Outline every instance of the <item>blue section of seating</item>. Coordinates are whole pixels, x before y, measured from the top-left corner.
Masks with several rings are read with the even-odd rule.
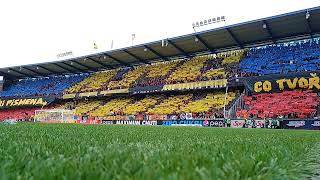
[[[293,72],[310,71],[320,70],[320,43],[319,39],[314,39],[312,40],[308,40],[296,42],[286,43],[275,45],[250,49],[247,54],[247,55],[240,63],[240,71],[247,73],[254,73],[260,75],[272,74]]]
[[[3,97],[10,97],[14,96],[16,97],[29,96],[33,96],[44,95],[42,96],[55,95],[62,94],[63,90],[78,82],[82,80],[87,76],[85,75],[74,75],[70,76],[64,76],[50,77],[34,79],[28,79],[22,80],[12,83],[4,88],[4,91],[0,92],[0,96]]]

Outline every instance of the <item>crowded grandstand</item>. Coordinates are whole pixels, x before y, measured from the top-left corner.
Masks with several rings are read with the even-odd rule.
[[[244,126],[250,120],[250,126],[257,127],[252,121],[258,121],[263,123],[270,120],[277,120],[277,128],[283,122],[298,120],[307,120],[314,122],[320,115],[318,92],[320,88],[318,73],[320,69],[320,39],[316,36],[319,30],[320,14],[320,9],[316,8],[306,11],[301,11],[241,24],[171,39],[164,39],[165,43],[157,42],[135,47],[108,52],[57,62],[18,67],[4,68],[0,70],[5,79],[2,83],[3,89],[0,93],[1,100],[0,120],[13,119],[23,121],[69,122],[88,123],[105,123],[139,121],[155,121],[157,125],[167,124],[163,121],[169,121],[179,124],[198,123],[202,125],[214,120],[225,123],[229,120],[236,122],[232,126]],[[310,19],[305,18],[305,12],[310,13]],[[118,63],[107,63],[111,60]],[[191,44],[198,43],[197,47]]]

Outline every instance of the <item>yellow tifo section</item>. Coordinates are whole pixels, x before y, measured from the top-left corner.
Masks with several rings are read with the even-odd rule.
[[[80,103],[76,105],[75,110],[75,114],[78,115],[85,114],[101,105],[102,103],[102,101],[96,100],[98,101],[80,102]]]
[[[146,65],[142,65],[142,66],[135,67],[135,68],[131,70],[126,74],[122,80],[118,81],[111,81],[108,86],[109,89],[125,89],[130,87],[142,74],[146,71],[147,67]]]
[[[195,57],[191,59],[186,61],[173,72],[168,79],[168,82],[176,81],[179,82],[191,82],[196,80],[201,74],[201,69],[204,65],[204,63],[208,60],[208,56],[207,55],[205,56],[201,56]]]
[[[212,109],[220,109],[224,107],[225,99],[225,93],[223,92],[218,92],[214,93],[208,93],[206,97],[189,103],[184,106],[181,107],[181,111],[186,113],[190,112],[197,113],[202,112],[206,112]],[[234,92],[229,92],[227,97],[226,100],[226,105],[228,105],[231,101],[235,99],[236,95]]]
[[[203,74],[203,76],[208,78],[210,79],[216,76],[221,75],[225,77],[226,76],[226,72],[225,72],[224,68],[219,68],[215,69],[211,69],[207,71]]]
[[[172,61],[170,62],[164,62],[153,64],[151,64],[148,68],[148,69],[146,77],[153,78],[161,76],[166,76],[170,70],[171,70],[176,66],[177,66],[180,61]]]
[[[181,107],[185,106],[192,98],[192,94],[188,94],[184,95],[173,95],[166,99],[165,99],[159,104],[152,108],[147,111],[147,114],[165,114],[180,113],[181,111],[180,112]]]
[[[139,101],[133,103],[126,106],[123,110],[124,113],[130,115],[139,113],[144,112],[146,112],[148,108],[155,105],[161,98],[161,96],[146,96],[146,97]]]
[[[112,78],[116,75],[117,71],[118,70],[111,70],[109,71],[104,71],[95,73],[86,78],[82,81],[74,85],[67,89],[66,90],[67,93],[83,92],[87,92],[94,91],[98,90],[104,86],[106,86]]]
[[[235,63],[239,63],[239,62],[243,57],[245,53],[245,51],[244,50],[240,50],[236,51],[231,51],[224,53],[217,54],[219,58],[223,58],[222,65]]]
[[[93,111],[90,112],[90,114],[91,116],[100,117],[113,114],[115,112],[121,111],[124,108],[133,100],[130,98],[115,98],[117,99],[113,99]]]

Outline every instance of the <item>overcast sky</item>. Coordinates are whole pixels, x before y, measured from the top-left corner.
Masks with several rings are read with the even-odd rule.
[[[227,20],[227,25],[289,12],[313,7],[320,6],[320,0],[208,0],[186,0],[182,1],[174,0],[163,0],[159,1],[145,0],[90,0],[86,1],[78,0],[7,0],[9,1],[2,0],[0,4],[0,52],[1,58],[0,63],[0,67],[6,67],[10,66],[52,61],[57,60],[56,55],[63,52],[72,51],[77,56],[102,51],[109,50],[111,46],[111,41],[114,40],[114,49],[131,45],[131,34],[136,34],[136,38],[133,44],[138,44],[186,34],[193,32],[192,26],[192,22],[219,16],[224,15]],[[214,24],[207,28],[214,28],[225,24]],[[93,49],[93,42],[96,42],[99,48],[98,50]]]

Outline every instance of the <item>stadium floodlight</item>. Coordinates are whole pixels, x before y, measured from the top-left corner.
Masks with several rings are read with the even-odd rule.
[[[267,26],[264,22],[263,27],[265,30],[267,27]]]
[[[136,37],[136,34],[132,34],[131,41],[132,39],[132,47],[134,45],[134,41]]]
[[[310,14],[308,10],[307,9],[306,15],[306,19],[309,19],[310,18]]]
[[[192,26],[195,32],[196,32],[195,28],[198,27],[204,26],[215,23],[222,22],[226,22],[226,17],[224,16],[218,16],[220,17],[211,18],[199,21],[199,22],[192,23]]]
[[[162,39],[161,44],[162,47],[167,46],[168,46],[168,40],[166,39]]]

